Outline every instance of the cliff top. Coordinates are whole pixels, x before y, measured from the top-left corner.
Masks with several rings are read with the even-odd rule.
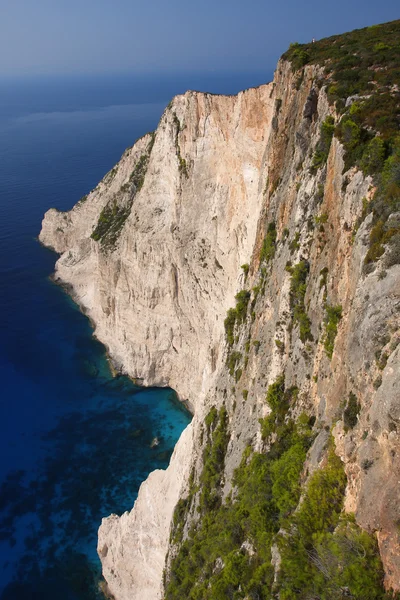
[[[400,228],[396,219],[388,219],[400,210],[400,68],[398,59],[400,50],[400,20],[361,29],[306,44],[293,43],[282,58],[291,62],[293,72],[298,72],[299,86],[303,78],[304,67],[311,64],[323,66],[323,74],[317,85],[325,85],[329,102],[335,109],[337,119],[325,123],[325,130],[336,136],[345,148],[345,170],[356,167],[362,170],[364,174],[373,176],[377,190],[372,202],[365,206],[365,214],[373,212],[373,226],[370,237],[370,249],[365,260],[367,269],[383,254],[385,242],[392,246],[391,253],[393,257],[390,262],[394,264],[400,261]]]

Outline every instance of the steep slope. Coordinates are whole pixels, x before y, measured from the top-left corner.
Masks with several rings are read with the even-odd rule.
[[[62,254],[56,266],[55,278],[70,286],[74,296],[96,325],[95,335],[105,343],[116,366],[147,385],[170,385],[201,416],[204,398],[223,365],[224,318],[238,285],[240,266],[250,254],[256,237],[257,219],[263,200],[259,177],[273,112],[270,86],[266,85],[231,98],[193,92],[175,98],[162,117],[155,136],[146,136],[125,152],[119,163],[88,196],[66,215],[53,209],[45,215],[40,240]],[[104,572],[112,592],[120,597],[152,598],[161,581],[173,509],[178,499],[182,480],[187,481],[187,467],[192,456],[191,436],[188,432],[181,440],[167,478],[160,472],[152,475],[148,494],[142,487],[136,509],[141,518],[133,516],[138,532],[132,536],[131,519],[112,520],[104,525],[106,539],[100,546]],[[128,538],[131,558],[126,562],[126,548],[116,540]],[[122,570],[128,574],[122,583],[110,573]]]
[[[270,598],[276,592],[283,598],[384,598],[383,574],[386,588],[400,588],[399,429],[400,425],[399,320],[400,295],[399,208],[400,189],[399,64],[400,21],[303,46],[293,45],[278,65],[273,83],[229,98],[191,92],[175,99],[164,113],[156,132],[138,141],[89,196],[66,215],[53,209],[46,214],[39,239],[62,254],[56,266],[56,278],[67,284],[96,325],[96,334],[106,345],[117,366],[147,384],[172,385],[193,408],[194,419],[178,443],[168,471],[150,474],[131,513],[103,520],[99,535],[99,551],[109,591],[118,600],[141,598]]]

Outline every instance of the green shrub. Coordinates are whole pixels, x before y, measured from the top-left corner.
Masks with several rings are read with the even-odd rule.
[[[310,57],[308,51],[303,47],[305,46],[295,42],[290,44],[290,49],[289,47],[288,55],[290,52],[290,57],[288,57],[292,64],[292,68],[293,72],[297,71],[306,65],[309,61]]]
[[[223,472],[226,450],[229,439],[228,428],[228,417],[226,409],[223,406],[218,413],[218,419],[216,421],[213,413],[214,428],[211,434],[211,443],[207,444],[204,451],[203,460],[204,467],[200,479],[201,492],[199,502],[200,511],[215,508],[220,502],[219,486]]]
[[[248,304],[250,300],[251,294],[248,290],[242,290],[235,295],[236,304],[236,321],[239,325],[245,320],[247,311]]]
[[[213,406],[210,410],[205,419],[205,424],[207,429],[207,433],[209,433],[211,429],[213,429],[216,422],[217,422],[218,416],[218,412],[215,406]]]
[[[207,481],[207,492],[211,505],[203,502],[200,520],[192,526],[187,539],[181,543],[166,578],[165,600],[179,600],[183,597],[195,600],[210,600],[232,598],[270,598],[273,581],[273,569],[271,565],[271,547],[273,539],[284,519],[298,503],[300,492],[300,477],[303,466],[303,460],[312,440],[309,418],[305,416],[296,423],[290,421],[281,432],[281,436],[273,445],[273,456],[253,453],[251,447],[247,447],[243,454],[241,463],[234,475],[235,495],[227,499],[225,503],[221,503],[219,490],[220,480],[213,494],[208,483],[215,484],[216,464],[210,470],[209,463],[212,450],[216,443],[217,426],[208,440],[201,482]],[[254,550],[249,554],[241,545],[246,541]]]
[[[175,127],[175,143],[176,153],[178,161],[178,165],[179,173],[184,175],[187,179],[189,175],[186,161],[181,155],[179,143],[179,134],[183,129],[179,120],[179,119],[174,111],[173,116],[173,120]]]
[[[102,209],[96,226],[91,235],[92,239],[101,243],[102,247],[107,250],[113,250],[127,219],[130,214],[134,198],[137,192],[139,192],[143,185],[152,148],[154,144],[155,135],[153,132],[145,153],[141,155],[132,172],[129,179],[129,188],[131,192],[128,202],[118,203],[118,197],[113,199]],[[110,173],[109,177],[114,177],[117,171],[116,166]],[[127,191],[126,184],[119,190],[123,194]]]
[[[342,463],[335,453],[332,442],[327,465],[313,474],[308,484],[306,493],[298,511],[291,518],[292,527],[290,535],[280,537],[280,547],[282,560],[278,586],[282,600],[290,600],[295,597],[304,600],[313,597],[325,600],[343,597],[343,590],[347,590],[348,596],[357,600],[382,600],[386,597],[383,585],[383,570],[376,539],[371,535],[359,528],[351,515],[342,515],[342,509],[346,480]]]
[[[291,254],[292,254],[301,247],[299,242],[300,238],[300,232],[296,231],[295,236],[291,242],[290,241],[289,248]]]
[[[274,258],[276,249],[276,241],[277,235],[275,223],[271,222],[268,226],[266,235],[264,239],[261,251],[260,258],[261,262],[265,261],[267,263]]]
[[[338,325],[342,317],[342,308],[340,305],[334,306],[326,305],[326,312],[324,320],[324,324],[325,330],[323,338],[323,342],[325,351],[328,357],[331,359],[333,354],[334,346],[335,339],[337,334]]]
[[[226,337],[227,342],[229,346],[232,346],[235,340],[234,333],[236,325],[239,326],[242,324],[246,317],[248,304],[250,300],[251,294],[248,290],[242,290],[235,295],[236,307],[228,310],[227,315],[224,321],[224,325]]]
[[[295,509],[298,503],[300,497],[301,489],[300,475],[302,471],[304,462],[306,458],[307,444],[304,444],[304,440],[299,437],[299,441],[293,443],[285,453],[271,465],[272,493],[276,505],[281,517],[285,517]]]
[[[227,441],[227,422],[219,410],[217,423],[212,416],[213,429],[208,435],[204,458],[204,466],[200,478],[201,518],[193,523],[186,540],[178,539],[178,547],[166,576],[165,600],[195,600],[256,599],[269,600],[277,594],[284,600],[319,598],[326,600],[342,597],[341,591],[348,589],[355,600],[382,600],[386,598],[382,583],[383,571],[375,538],[357,527],[353,518],[341,514],[346,481],[342,463],[336,455],[331,441],[326,465],[311,476],[302,502],[298,508],[305,457],[314,437],[311,429],[313,421],[306,415],[301,415],[297,422],[287,418],[275,425],[276,440],[266,454],[254,453],[249,445],[243,453],[241,462],[234,475],[235,492],[222,503],[220,491]],[[274,573],[271,563],[271,547],[277,535],[282,561],[278,581],[274,583]],[[281,377],[269,389],[272,405],[278,406],[277,397],[286,394]],[[184,520],[188,509],[179,504],[179,517]],[[249,553],[245,548],[244,542],[252,549]],[[278,532],[282,528],[286,531],[281,536]],[[192,482],[191,489],[196,490]]]
[[[281,406],[283,401],[283,397],[285,389],[284,378],[283,374],[278,377],[274,383],[270,385],[267,391],[266,400],[269,406],[274,413],[279,410]]]
[[[130,213],[131,203],[124,206],[120,206],[113,201],[106,205],[102,210],[99,217],[97,225],[91,235],[92,239],[96,241],[100,241],[104,248],[113,248]]]
[[[307,289],[306,281],[309,270],[309,264],[304,260],[292,267],[290,265],[287,269],[291,275],[290,294],[289,292],[291,310],[292,308],[293,319],[299,326],[299,335],[302,342],[304,343],[308,340],[312,341],[313,339],[311,332],[311,322],[306,312],[304,300]]]
[[[388,268],[400,262],[400,223],[398,219],[390,218],[392,214],[400,211],[400,137],[396,137],[391,147],[391,153],[385,161],[379,180],[379,184],[372,201],[368,206],[368,210],[372,210],[373,215],[372,226],[370,233],[369,248],[364,261],[366,266],[376,261],[385,253],[385,249],[387,249],[387,255],[385,258],[385,267]]]
[[[365,149],[362,156],[360,165],[362,170],[363,170],[364,174],[374,174],[381,171],[383,167],[384,163],[385,155],[385,145],[383,140],[379,137],[374,137],[368,144]]]
[[[236,322],[236,311],[234,308],[230,308],[227,313],[227,316],[224,321],[225,332],[228,345],[232,346],[234,342],[234,330]]]
[[[315,223],[318,225],[326,224],[328,220],[328,214],[326,213],[324,213],[320,215],[315,217]]]
[[[400,182],[399,178],[400,146],[399,134],[400,106],[397,95],[393,92],[394,86],[400,87],[400,70],[398,64],[398,51],[400,40],[400,21],[395,21],[370,28],[366,28],[321,40],[313,44],[293,45],[283,56],[297,69],[302,65],[298,61],[299,53],[304,52],[308,57],[308,62],[324,66],[324,82],[327,86],[328,100],[336,105],[336,110],[342,112],[342,117],[334,132],[345,147],[345,170],[357,165],[366,174],[374,176],[377,190],[369,207],[373,212],[373,226],[382,221],[386,238],[371,244],[365,260],[365,273],[371,272],[373,263],[387,251],[387,263],[391,266],[400,262],[398,227],[392,232],[387,222],[390,215],[400,210]],[[314,170],[324,162],[324,151],[318,147],[313,162]],[[358,100],[345,107],[348,96],[359,95]]]
[[[311,168],[311,171],[314,173],[322,166],[326,163],[328,157],[332,139],[334,134],[335,128],[334,118],[332,116],[328,115],[321,125],[320,130],[320,138],[315,151]]]
[[[361,409],[361,406],[358,401],[357,398],[353,392],[350,392],[349,395],[346,407],[343,413],[343,419],[345,430],[353,429],[356,425],[358,421],[358,415]]]
[[[229,371],[230,375],[233,376],[237,365],[240,361],[242,358],[242,354],[239,352],[235,351],[230,353],[227,360],[227,364]]]
[[[241,377],[243,372],[240,368],[235,371],[235,378],[236,384],[240,379]]]
[[[286,390],[285,391],[284,376],[283,374],[278,377],[274,383],[269,386],[266,397],[266,401],[272,411],[267,417],[259,420],[261,427],[261,435],[263,440],[266,440],[272,432],[276,432],[279,428],[283,426],[285,418],[290,406],[295,404],[298,393],[297,387],[292,387]]]
[[[321,278],[319,283],[319,287],[320,291],[324,286],[326,289],[327,283],[327,279],[329,271],[330,270],[326,267],[324,267],[320,272],[320,276]]]
[[[147,170],[150,153],[145,154],[141,155],[130,176],[129,180],[131,184],[135,187],[136,191],[140,191],[143,185],[145,177]]]
[[[246,279],[247,277],[249,272],[249,268],[250,268],[248,263],[241,265],[241,269],[243,270],[245,277]]]

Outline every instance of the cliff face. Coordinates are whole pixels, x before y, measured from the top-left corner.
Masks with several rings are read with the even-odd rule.
[[[147,135],[125,152],[119,163],[88,196],[68,213],[49,210],[44,219],[40,240],[62,254],[56,265],[55,278],[71,286],[75,298],[96,325],[95,334],[106,345],[117,367],[147,385],[170,385],[182,399],[187,399],[200,420],[204,412],[204,400],[224,364],[224,319],[239,284],[240,266],[250,256],[256,235],[258,218],[263,202],[263,184],[260,175],[274,107],[271,84],[230,97],[216,96],[191,92],[175,98],[162,117],[154,139]],[[188,431],[181,439],[166,475],[156,471],[141,489],[135,511],[119,520],[115,517],[105,521],[100,532],[99,550],[110,591],[118,598],[154,598],[160,585],[168,543],[170,521],[192,458],[192,435]],[[119,206],[132,206],[115,245],[107,234],[97,241],[90,237],[101,219],[106,220],[108,207],[119,216]],[[133,183],[141,157],[149,155],[144,182]]]
[[[197,404],[209,387],[222,354],[221,343],[224,318],[238,285],[239,267],[249,257],[255,238],[257,219],[263,199],[259,184],[259,176],[272,116],[271,86],[266,85],[229,98],[191,92],[176,98],[162,116],[154,141],[147,135],[125,152],[120,162],[89,195],[85,201],[66,214],[51,210],[45,216],[39,240],[63,254],[56,265],[56,277],[72,285],[76,298],[96,324],[96,335],[105,342],[113,359],[120,368],[147,385],[170,385],[178,390],[180,397]],[[98,241],[89,238],[100,218],[107,219],[107,214],[101,212],[105,207],[119,215],[119,207],[130,204],[129,213],[120,232],[115,251],[107,233]],[[138,163],[149,154],[144,182],[132,183]]]
[[[201,501],[212,422],[210,409],[224,407],[229,424],[219,480],[213,480],[220,503],[233,490],[232,476],[248,446],[261,455],[266,455],[276,439],[265,434],[265,417],[274,410],[265,395],[282,375],[286,389],[296,390],[287,413],[295,420],[302,412],[313,417],[313,433],[300,479],[303,492],[312,474],[325,466],[330,428],[347,477],[343,510],[354,513],[358,525],[377,538],[387,587],[400,587],[400,544],[399,460],[400,394],[399,347],[400,265],[386,262],[387,250],[376,260],[374,270],[364,268],[373,216],[365,209],[375,194],[376,180],[355,167],[345,168],[345,148],[335,136],[327,145],[325,161],[316,162],[325,125],[340,118],[327,96],[324,70],[317,63],[306,66],[299,77],[288,61],[281,60],[272,83],[228,97],[190,92],[175,98],[162,117],[156,132],[139,140],[87,198],[66,214],[52,209],[45,215],[40,240],[60,253],[55,278],[70,285],[76,299],[95,323],[95,335],[105,344],[117,366],[146,385],[170,385],[192,406],[195,418],[180,438],[168,469],[152,473],[142,487],[132,512],[104,519],[99,531],[99,553],[109,591],[117,600],[162,598],[165,564],[167,598],[175,598],[170,583],[180,579],[174,566],[190,527],[200,527],[199,515],[213,514],[217,508]],[[185,502],[182,532],[176,536],[178,515],[170,532],[177,501]],[[273,547],[274,585],[279,581],[279,544]],[[242,554],[254,555],[254,542],[246,538],[240,547]],[[215,562],[210,577],[217,577],[225,562]]]

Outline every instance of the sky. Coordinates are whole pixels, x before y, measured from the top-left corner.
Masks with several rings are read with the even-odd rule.
[[[138,74],[151,73],[218,72],[273,70],[277,60],[292,41],[303,42],[399,18],[400,13],[398,0],[291,0],[161,0],[0,0],[0,77],[19,76],[92,74],[126,72]]]

